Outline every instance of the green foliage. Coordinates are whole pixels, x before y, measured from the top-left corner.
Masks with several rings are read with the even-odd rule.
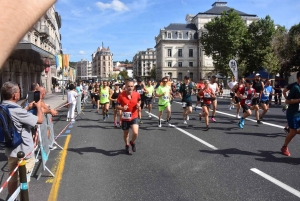
[[[154,79],[156,79],[156,68],[154,64],[150,72],[150,77]]]
[[[128,74],[129,73],[125,70],[122,71],[118,74],[121,75],[124,80],[125,78],[125,80],[129,78]]]

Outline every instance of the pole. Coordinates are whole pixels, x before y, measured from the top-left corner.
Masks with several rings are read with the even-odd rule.
[[[26,167],[26,163],[25,158],[20,164],[19,168],[20,186],[20,196],[22,201],[29,201],[28,187],[27,178]],[[19,151],[17,154],[18,159],[20,160],[25,157],[25,153],[23,151]]]

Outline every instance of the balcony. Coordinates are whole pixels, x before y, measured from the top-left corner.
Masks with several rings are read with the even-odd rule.
[[[41,25],[39,29],[40,34],[43,35],[49,36],[49,28],[45,25]]]
[[[45,18],[49,21],[50,21],[53,27],[55,28],[55,21],[52,17],[50,10],[47,10],[46,14],[45,12]]]

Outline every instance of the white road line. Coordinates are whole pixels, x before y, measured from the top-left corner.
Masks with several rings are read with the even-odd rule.
[[[268,125],[274,127],[280,128],[282,129],[285,127],[283,126],[282,126],[266,122],[262,120],[263,124],[264,125]],[[236,117],[235,115],[223,112],[221,112],[217,110],[216,113],[219,113],[227,116]],[[257,122],[257,120],[246,117],[248,118],[245,119],[253,122]],[[182,102],[172,101],[178,104],[182,104],[180,103]],[[197,106],[198,109],[202,109],[202,108]],[[195,107],[194,104],[193,107]]]
[[[170,126],[173,127],[181,132],[194,139],[210,148],[214,150],[218,150],[218,148],[216,148],[216,147],[201,139],[182,129],[177,127],[178,126],[172,125]],[[152,115],[151,116],[155,117],[155,118],[159,119],[158,116],[154,115],[154,114],[147,112],[149,111],[144,111],[147,113]],[[162,119],[161,119],[161,120],[165,121]]]
[[[297,190],[287,185],[276,179],[261,171],[255,168],[251,168],[253,169],[249,169],[252,171],[266,179],[280,187],[291,193],[300,198],[300,192]]]

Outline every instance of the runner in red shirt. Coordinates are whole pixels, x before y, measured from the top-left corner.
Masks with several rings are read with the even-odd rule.
[[[200,79],[199,84],[198,82],[197,87],[198,93],[205,87],[204,83],[204,79]],[[197,94],[197,99],[194,110],[197,112],[198,111],[197,107],[200,102],[201,101],[199,96]]]
[[[198,97],[202,100],[201,105],[203,111],[202,115],[200,112],[199,115],[199,119],[201,122],[202,117],[205,117],[206,127],[207,128],[203,130],[206,131],[210,130],[209,129],[209,112],[212,101],[211,99],[214,98],[216,98],[214,91],[209,87],[209,83],[211,83],[207,80],[205,80],[204,83],[204,88],[200,90],[197,96]]]
[[[138,120],[138,111],[141,104],[141,98],[139,93],[134,91],[134,82],[132,79],[128,79],[126,83],[125,91],[119,94],[117,101],[118,106],[116,108],[122,111],[121,121],[122,119],[122,124],[121,126],[124,133],[124,137],[126,153],[128,154],[130,153],[129,148],[129,144],[131,145],[133,153],[134,152],[136,151],[135,141],[138,136],[138,127],[139,129]],[[129,143],[129,130],[130,126],[132,130],[132,139]]]
[[[252,88],[252,81],[248,80],[246,80],[246,86],[244,87],[239,87],[237,93],[237,98],[238,96],[241,100],[240,102],[242,109],[243,107],[243,117],[240,118],[240,122],[238,124],[239,127],[242,128],[244,127],[245,119],[252,114],[251,110],[254,110],[258,125],[259,124],[261,124],[261,121],[259,119],[259,107],[257,103],[256,105],[256,98],[259,97],[259,93],[256,93],[255,89]]]

